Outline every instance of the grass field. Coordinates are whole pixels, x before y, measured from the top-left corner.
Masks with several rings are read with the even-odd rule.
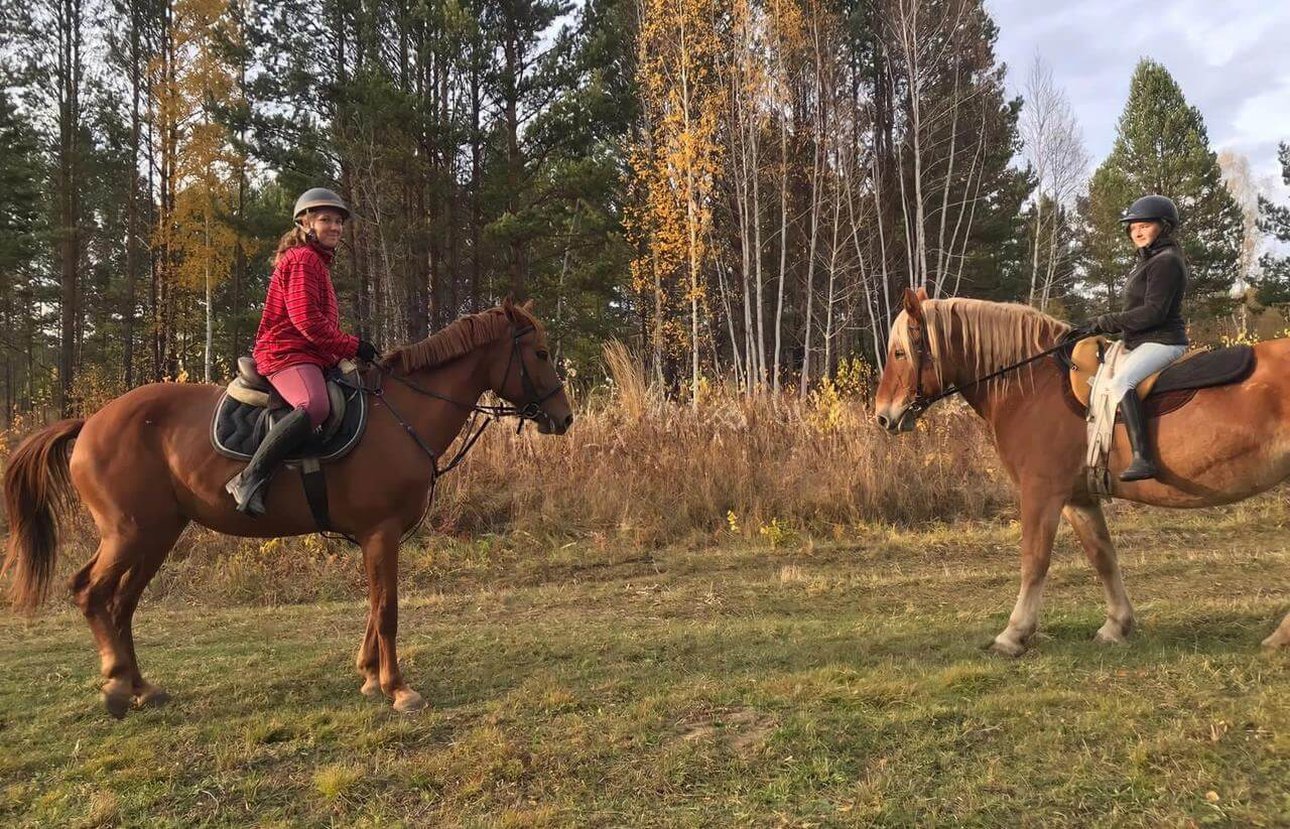
[[[743,539],[641,550],[590,542],[556,545],[492,539],[409,552],[400,641],[405,674],[432,707],[410,718],[361,697],[352,664],[365,613],[357,587],[332,586],[341,599],[317,605],[197,605],[173,583],[140,610],[137,633],[145,673],[174,694],[170,706],[111,721],[98,705],[96,657],[84,622],[60,603],[32,621],[6,616],[0,625],[0,821],[5,826],[1003,826],[1290,826],[1290,653],[1262,654],[1257,646],[1290,605],[1290,508],[1283,492],[1234,507],[1188,514],[1116,506],[1110,517],[1142,626],[1130,646],[1106,649],[1090,641],[1103,616],[1100,588],[1065,530],[1060,538],[1040,634],[1026,657],[1010,661],[979,650],[1002,627],[1015,594],[1017,529],[1005,521],[973,522],[914,531],[862,525],[823,539],[787,533],[761,545]]]

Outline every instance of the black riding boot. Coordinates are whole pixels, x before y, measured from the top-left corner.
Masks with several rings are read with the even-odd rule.
[[[277,467],[289,453],[309,437],[312,428],[307,411],[298,407],[282,418],[271,428],[242,472],[232,478],[226,485],[226,491],[235,497],[238,511],[258,518],[265,513],[263,494]]]
[[[1119,480],[1127,482],[1155,478],[1158,472],[1157,466],[1152,459],[1148,442],[1148,435],[1142,401],[1135,390],[1130,390],[1120,401],[1119,410],[1122,414],[1133,455],[1132,462],[1119,474]]]

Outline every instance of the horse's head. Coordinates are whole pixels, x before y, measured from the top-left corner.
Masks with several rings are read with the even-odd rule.
[[[927,400],[940,392],[942,380],[936,369],[923,308],[928,296],[925,289],[921,287],[916,290],[906,289],[903,302],[904,308],[893,323],[889,338],[889,349],[875,398],[875,414],[878,424],[891,433],[912,431],[918,418],[928,405]]]
[[[544,330],[529,310],[528,304],[516,306],[507,298],[502,307],[510,323],[510,335],[497,351],[488,372],[492,390],[523,412],[523,416],[536,422],[539,433],[547,434],[564,434],[573,422],[574,417],[561,380],[551,359]]]

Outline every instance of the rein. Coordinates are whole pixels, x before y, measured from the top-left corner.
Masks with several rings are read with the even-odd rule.
[[[920,331],[918,342],[919,365],[916,370],[916,386],[914,399],[907,411],[915,417],[919,416],[936,402],[959,393],[967,389],[1003,375],[1061,351],[1070,349],[1073,344],[1069,342],[1063,342],[1020,361],[1003,367],[991,373],[975,379],[963,385],[953,385],[929,397],[924,393],[922,376],[923,364],[927,357],[925,344]]]

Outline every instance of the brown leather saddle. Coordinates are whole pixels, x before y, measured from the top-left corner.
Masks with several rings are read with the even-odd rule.
[[[1242,382],[1252,371],[1255,363],[1253,349],[1246,344],[1216,349],[1193,349],[1165,369],[1138,384],[1137,393],[1148,405],[1147,411],[1150,416],[1157,416],[1184,406],[1199,389]],[[1102,363],[1102,356],[1110,342],[1105,337],[1091,337],[1078,341],[1071,353],[1070,390],[1081,407],[1087,408],[1091,391],[1091,381]]]

